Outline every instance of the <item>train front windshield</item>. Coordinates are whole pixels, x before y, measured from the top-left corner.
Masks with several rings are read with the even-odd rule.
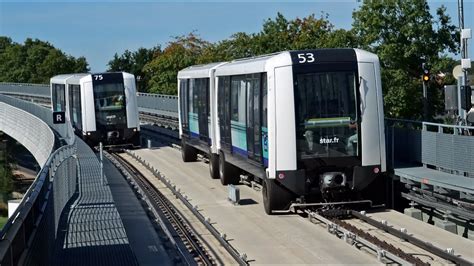
[[[304,159],[308,158],[337,157],[358,156],[358,130],[357,123],[356,94],[355,90],[356,86],[355,72],[317,72],[315,73],[295,73],[295,99],[297,152],[299,158]]]
[[[96,120],[98,128],[107,128],[111,127],[116,128],[124,128],[127,124],[126,119],[126,115],[125,96],[124,87],[123,83],[103,83],[94,85],[94,94],[96,114]]]

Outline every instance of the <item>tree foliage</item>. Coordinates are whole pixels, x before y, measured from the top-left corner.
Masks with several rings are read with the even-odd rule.
[[[182,69],[198,63],[197,59],[201,55],[203,50],[209,45],[209,42],[203,40],[193,33],[191,33],[186,36],[176,36],[161,53],[156,53],[152,61],[146,64],[143,70],[151,75],[148,85],[149,92],[155,93],[172,94],[177,94],[177,72]]]
[[[108,62],[108,71],[123,71],[131,73],[135,75],[138,82],[138,90],[142,92],[147,91],[147,86],[151,76],[150,72],[146,72],[143,70],[145,65],[153,59],[154,55],[159,55],[161,52],[161,47],[157,46],[150,49],[140,48],[134,52],[127,50],[119,56],[116,52],[113,59]]]
[[[387,114],[391,117],[420,118],[422,107],[422,83],[421,79],[422,69],[422,63],[430,64],[432,73],[438,73],[442,71],[448,71],[449,59],[442,54],[446,52],[457,52],[457,42],[456,27],[451,24],[450,17],[446,14],[446,10],[443,6],[437,10],[437,18],[433,18],[429,11],[429,7],[426,1],[419,0],[409,1],[398,0],[382,1],[371,0],[364,2],[360,9],[353,13],[353,27],[362,48],[374,52],[380,57],[382,68],[382,80]],[[436,107],[435,111],[442,111],[442,100],[441,85],[431,81],[428,86],[430,107]]]
[[[161,53],[155,53],[153,59],[143,67],[143,71],[152,75],[147,85],[149,92],[172,94],[176,94],[176,76],[178,71],[186,67],[196,64],[224,61],[270,53],[284,50],[307,49],[330,47],[350,47],[354,45],[356,39],[352,31],[335,30],[333,25],[328,20],[327,15],[323,15],[319,18],[313,15],[300,19],[288,20],[282,14],[278,13],[275,19],[269,19],[264,22],[260,32],[251,34],[240,32],[234,34],[229,38],[213,44],[206,41],[193,32],[186,36],[179,36],[174,38]],[[127,54],[122,55],[125,59]]]
[[[7,82],[40,83],[49,83],[49,79],[53,76],[60,74],[69,73],[85,72],[89,71],[87,62],[84,57],[75,58],[66,54],[55,48],[50,43],[34,39],[27,38],[24,44],[19,44],[12,41],[11,38],[0,36],[0,81]]]

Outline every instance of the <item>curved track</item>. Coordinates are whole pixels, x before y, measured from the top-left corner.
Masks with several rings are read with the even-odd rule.
[[[126,176],[130,176],[134,184],[139,187],[141,192],[143,193],[142,197],[146,197],[151,205],[149,207],[154,208],[162,219],[161,224],[164,230],[168,231],[168,236],[174,239],[175,245],[188,264],[214,265],[216,264],[213,258],[212,258],[196,236],[196,232],[190,227],[188,222],[184,217],[170,202],[162,193],[158,190],[134,167],[115,153],[108,154],[114,160],[112,160]],[[194,261],[189,261],[191,257]]]

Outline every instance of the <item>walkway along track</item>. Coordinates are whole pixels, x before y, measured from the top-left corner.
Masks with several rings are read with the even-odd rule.
[[[186,260],[188,264],[215,265],[216,261],[208,252],[197,236],[197,232],[191,227],[189,222],[179,210],[157,189],[148,181],[146,177],[133,166],[115,153],[109,154],[105,154],[123,172],[125,176],[130,176],[132,184],[139,187],[143,193],[142,197],[148,198],[149,207],[154,208],[162,220],[160,224],[166,230],[169,237],[173,235],[171,232],[178,233],[174,236],[176,248],[180,249],[181,254],[186,258],[186,253],[190,253],[195,261]],[[190,210],[229,253],[240,265],[248,265],[245,254],[241,255],[226,241],[225,235],[221,235],[211,224],[209,219],[206,219],[198,212],[197,207],[193,207],[170,183],[168,180],[164,180],[159,173],[148,165],[143,164],[138,158],[134,157],[163,182],[172,193],[183,202],[186,207]],[[182,241],[186,250],[178,244]],[[134,156],[133,154],[128,152],[129,155]]]

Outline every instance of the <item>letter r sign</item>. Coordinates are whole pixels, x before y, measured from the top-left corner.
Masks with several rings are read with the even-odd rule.
[[[65,112],[53,112],[53,123],[56,124],[64,124],[65,122]]]

